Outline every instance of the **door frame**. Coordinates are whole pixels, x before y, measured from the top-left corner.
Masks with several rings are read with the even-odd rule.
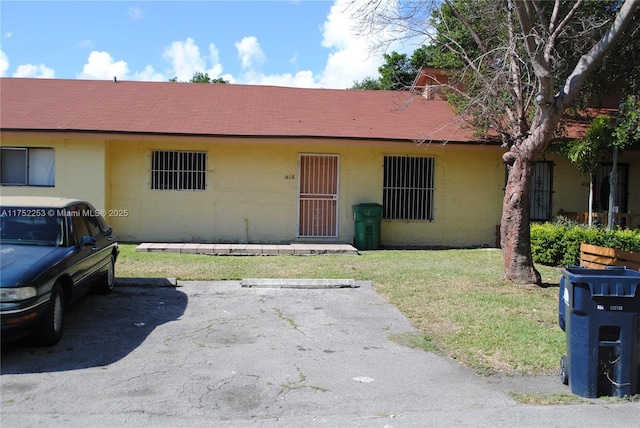
[[[296,234],[297,238],[323,238],[331,239],[338,238],[339,234],[339,215],[340,161],[340,154],[315,153],[298,153],[298,172],[297,211]],[[304,157],[321,158],[331,158],[335,159],[335,174],[330,183],[335,186],[335,193],[308,193],[309,197],[305,198],[302,192],[303,169],[303,164],[302,160]],[[302,233],[303,223],[301,208],[304,200],[331,201],[333,207],[334,225],[325,234],[315,233],[312,230],[311,233]]]

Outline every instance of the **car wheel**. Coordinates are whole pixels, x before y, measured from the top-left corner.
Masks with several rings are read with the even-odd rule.
[[[113,289],[114,285],[115,273],[115,261],[113,256],[111,256],[110,259],[107,271],[101,278],[96,289],[97,293],[105,295],[110,293]]]
[[[560,374],[560,378],[561,382],[565,385],[569,385],[569,380],[567,362],[567,357],[568,356],[564,355],[561,357],[560,366],[561,369]]]
[[[64,311],[65,305],[64,296],[64,292],[60,283],[56,282],[52,289],[50,302],[45,316],[37,327],[33,337],[37,346],[52,346],[58,343],[62,336],[64,317]]]

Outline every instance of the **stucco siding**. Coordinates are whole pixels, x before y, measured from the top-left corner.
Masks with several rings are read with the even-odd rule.
[[[589,201],[589,190],[590,176],[586,174],[583,175],[579,174],[575,166],[567,160],[557,155],[549,155],[546,159],[554,162],[554,172],[553,215],[557,215],[560,210],[576,212],[584,212],[588,211]],[[627,212],[634,213],[640,213],[640,154],[636,152],[630,153],[625,151],[619,155],[618,163],[628,165],[628,203]]]
[[[382,245],[389,246],[463,246],[486,245],[491,246],[495,244],[495,228],[500,222],[501,212],[502,190],[504,186],[504,165],[501,159],[501,151],[498,147],[442,145],[435,144],[419,150],[408,149],[404,153],[396,151],[388,154],[405,154],[431,156],[435,157],[435,213],[433,221],[382,221]]]
[[[382,201],[383,160],[385,155],[431,156],[436,159],[435,219],[431,221],[383,221],[381,227],[381,244],[387,246],[420,245],[492,245],[495,241],[495,227],[500,217],[500,203],[504,174],[499,149],[482,147],[463,150],[459,147],[435,145],[427,147],[411,144],[378,144],[373,147],[341,142],[318,143],[314,141],[255,143],[239,140],[221,140],[208,142],[162,141],[153,142],[109,141],[110,206],[115,212],[126,210],[129,216],[109,218],[123,240],[142,241],[193,241],[262,243],[291,241],[297,238],[298,164],[299,154],[331,154],[340,156],[338,211],[338,240],[352,242],[354,235],[353,204]],[[152,150],[176,150],[205,151],[207,155],[207,190],[196,191],[151,190],[151,154]]]
[[[368,202],[383,203],[384,156],[425,156],[434,158],[434,215],[432,221],[381,220],[381,244],[386,247],[495,245],[496,227],[500,222],[505,174],[501,148],[495,146],[447,144],[427,144],[335,139],[186,138],[145,136],[128,139],[122,136],[105,139],[105,135],[70,135],[66,138],[47,138],[29,134],[7,133],[2,135],[2,146],[29,147],[52,147],[55,152],[55,187],[1,186],[2,195],[55,195],[85,199],[106,212],[108,222],[113,225],[121,241],[140,242],[280,243],[298,239],[298,203],[299,163],[301,154],[335,155],[339,157],[338,232],[335,240],[351,243],[354,239],[353,205]],[[152,154],[154,150],[206,152],[206,187],[202,190],[152,190]],[[571,163],[555,155],[550,155],[543,159],[554,162],[553,176],[552,214],[557,216],[558,211],[587,211],[589,177],[580,175]],[[622,154],[619,161],[629,165],[629,212],[640,213],[640,154]]]
[[[5,185],[0,187],[1,194],[8,196],[55,196],[75,198],[88,201],[98,210],[106,210],[105,173],[105,145],[103,140],[91,140],[52,138],[24,137],[14,136],[9,133],[2,136],[1,147],[21,147],[50,148],[54,149],[55,167],[55,182],[53,187],[27,186],[13,186]]]
[[[117,141],[110,143],[111,186],[110,207],[129,211],[127,217],[109,219],[119,231],[119,236],[124,240],[171,241],[250,242],[278,241],[295,237],[297,181],[284,177],[296,175],[297,155],[295,151],[261,144],[253,145],[226,143],[199,143],[174,141],[152,142]],[[153,150],[205,151],[207,155],[206,190],[151,190],[151,154]]]
[[[554,192],[552,196],[552,211],[555,216],[560,210],[569,211],[588,211],[589,179],[589,175],[580,175],[573,164],[567,160],[555,155],[549,155],[545,159],[553,162],[553,182]]]

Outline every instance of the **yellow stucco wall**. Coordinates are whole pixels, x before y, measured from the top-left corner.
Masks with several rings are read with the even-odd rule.
[[[580,175],[573,164],[557,155],[548,155],[545,159],[554,162],[553,177],[553,182],[554,192],[552,202],[553,210],[553,214],[557,215],[560,210],[569,211],[580,211],[584,212],[588,211],[589,201],[589,187],[590,179],[589,175]],[[628,165],[628,206],[627,212],[634,213],[640,213],[640,153],[635,152],[631,153],[623,153],[619,156],[618,163]]]
[[[111,214],[107,219],[114,227],[120,240],[138,242],[198,242],[271,243],[288,242],[297,238],[298,180],[299,154],[331,154],[339,156],[338,241],[354,242],[353,205],[366,202],[382,203],[383,160],[385,155],[429,156],[435,158],[435,217],[433,221],[381,221],[381,242],[382,246],[457,246],[494,245],[496,228],[500,221],[504,182],[504,165],[501,159],[503,150],[498,147],[448,144],[427,144],[307,139],[283,140],[228,138],[178,138],[144,136],[131,139],[79,134],[62,138],[43,138],[36,135],[2,134],[2,146],[53,147],[56,155],[56,182],[53,188],[8,186],[0,187],[2,195],[57,195],[85,199]],[[153,150],[205,151],[207,155],[206,191],[151,190],[151,154]],[[557,157],[551,156],[546,159],[553,161],[553,215],[561,209],[568,211],[586,211],[588,192],[588,177],[581,177],[570,163]],[[629,163],[629,210],[640,213],[640,154],[621,156],[620,162]]]
[[[109,143],[110,189],[110,206],[116,210],[127,210],[129,216],[109,219],[122,238],[129,240],[199,241],[222,242],[271,242],[295,238],[296,225],[297,181],[284,179],[288,175],[296,176],[297,156],[295,151],[278,146],[224,143],[216,144],[197,142],[182,143],[175,141],[151,142],[113,141]],[[207,189],[202,191],[151,190],[151,150],[176,150],[205,151],[207,155]]]
[[[432,222],[412,221],[382,221],[382,245],[437,245],[454,246],[495,245],[495,227],[499,224],[501,215],[501,205],[504,183],[504,165],[501,159],[502,152],[498,147],[445,145],[434,144],[416,149],[411,147],[402,152],[397,151],[383,153],[392,155],[401,154],[416,154],[435,157],[435,217]],[[382,169],[377,182],[382,184]]]
[[[3,133],[0,145],[4,147],[28,147],[53,148],[55,155],[55,187],[7,186],[0,186],[0,194],[10,196],[18,195],[23,196],[60,196],[80,199],[88,201],[93,204],[96,209],[102,210],[106,209],[105,176],[105,140],[74,138],[44,138],[36,136],[17,136],[10,133]]]
[[[434,156],[436,168],[435,221],[429,222],[384,221],[380,228],[382,245],[492,245],[495,241],[495,225],[499,224],[504,173],[499,148],[430,145],[370,143],[366,144],[310,140],[272,141],[268,144],[239,139],[212,141],[109,141],[107,155],[110,175],[109,206],[112,210],[127,210],[128,216],[108,219],[123,239],[141,241],[281,242],[297,239],[298,161],[300,154],[334,154],[340,157],[339,219],[338,240],[351,242],[354,236],[353,205],[364,202],[382,202],[383,155],[407,155]],[[180,150],[203,151],[207,153],[207,190],[201,191],[151,190],[151,150]]]

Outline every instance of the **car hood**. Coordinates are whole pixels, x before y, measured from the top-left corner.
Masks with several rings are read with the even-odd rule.
[[[69,249],[64,247],[2,244],[0,247],[0,287],[16,287],[35,278],[41,273],[61,260]]]

